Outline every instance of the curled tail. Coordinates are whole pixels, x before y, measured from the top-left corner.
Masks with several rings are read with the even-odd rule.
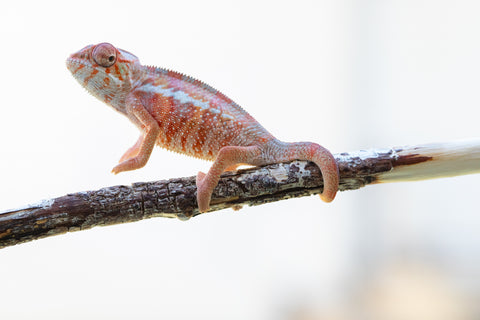
[[[324,185],[324,189],[320,196],[323,201],[330,202],[335,198],[339,185],[339,170],[335,159],[329,150],[315,143],[307,142],[285,143],[281,142],[283,151],[280,161],[302,160],[311,161],[315,163],[319,167],[323,177]]]

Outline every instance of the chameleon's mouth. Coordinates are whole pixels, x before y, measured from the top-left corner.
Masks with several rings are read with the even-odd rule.
[[[91,86],[98,87],[98,79],[94,76],[99,72],[93,68],[89,61],[82,60],[75,58],[73,55],[66,59],[66,65],[68,69],[76,80],[89,91]]]
[[[86,65],[84,62],[72,57],[68,57],[66,61],[66,65],[69,71],[74,75],[79,71],[85,67]]]

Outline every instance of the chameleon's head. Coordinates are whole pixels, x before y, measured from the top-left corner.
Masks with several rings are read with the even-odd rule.
[[[119,49],[108,43],[102,43],[95,45],[90,45],[71,55],[66,61],[67,67],[78,82],[94,96],[121,111],[123,111],[125,98],[133,83],[139,64],[138,58],[129,52]]]

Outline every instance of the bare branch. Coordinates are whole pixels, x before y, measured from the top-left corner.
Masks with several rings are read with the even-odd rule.
[[[189,177],[159,181],[134,183],[130,186],[113,186],[94,191],[80,192],[48,200],[21,208],[0,212],[0,248],[45,237],[102,226],[136,221],[154,217],[175,217],[183,220],[201,214],[197,211],[195,177]],[[364,150],[336,155],[340,172],[340,191],[357,189],[369,184],[389,182],[420,180],[476,173],[480,173],[480,139],[475,140],[423,145],[397,148]],[[321,193],[323,186],[321,173],[313,163],[302,161],[294,161],[290,163],[276,164],[224,174],[214,192],[211,203],[211,212],[227,208],[239,209],[243,205],[258,205],[270,202]]]

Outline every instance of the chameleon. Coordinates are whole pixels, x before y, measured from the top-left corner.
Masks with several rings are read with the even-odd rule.
[[[263,127],[245,110],[225,95],[211,86],[192,77],[167,69],[142,65],[137,57],[131,53],[104,42],[94,45],[89,45],[68,57],[66,64],[75,79],[91,94],[124,115],[140,129],[141,134],[136,143],[123,154],[118,163],[111,171],[115,174],[126,171],[138,169],[146,165],[155,145],[180,153],[214,162],[207,173],[199,172],[196,177],[198,210],[203,213],[209,210],[212,193],[224,171],[234,171],[241,165],[261,166],[268,164],[291,161],[297,159],[311,161],[319,167],[324,181],[324,188],[320,196],[323,201],[330,202],[335,198],[339,183],[339,172],[335,157],[325,148],[313,142],[283,142],[277,139]]]

